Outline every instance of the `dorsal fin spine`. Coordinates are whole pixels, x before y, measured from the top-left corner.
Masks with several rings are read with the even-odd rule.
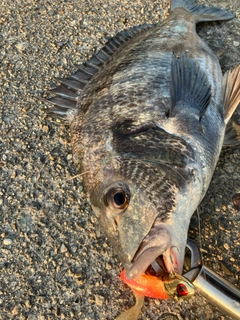
[[[80,65],[76,67],[78,67],[78,71],[79,70],[87,76],[90,78],[88,80],[87,78],[87,83],[91,78],[92,76],[89,72],[88,73],[84,67],[84,65]]]
[[[101,51],[100,49],[100,52],[96,54],[96,56],[100,61],[105,62],[110,58],[110,56],[107,52],[102,49]],[[102,59],[100,56],[101,54],[106,55],[104,56],[108,59],[106,60]]]
[[[113,52],[109,47],[107,44],[102,50],[102,51],[107,54],[109,54],[105,52],[107,51],[104,50],[108,49],[106,50],[110,51],[111,54],[113,54]],[[110,58],[110,55],[109,56]]]
[[[95,64],[94,64],[90,62],[88,62],[84,63],[88,66],[94,68],[92,69],[97,69],[97,72],[101,67],[100,65],[100,67]]]

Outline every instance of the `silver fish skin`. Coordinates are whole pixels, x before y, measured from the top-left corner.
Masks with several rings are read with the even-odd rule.
[[[108,42],[104,48],[83,65],[68,79],[60,79],[61,85],[52,91],[56,96],[48,100],[55,106],[49,109],[50,113],[69,122],[71,129],[74,160],[83,178],[92,207],[99,220],[102,227],[124,266],[130,279],[135,279],[141,276],[153,261],[158,257],[162,260],[166,272],[182,273],[185,248],[190,218],[206,193],[225,139],[226,143],[231,140],[231,144],[238,144],[239,126],[229,127],[225,136],[226,127],[233,113],[240,101],[240,66],[223,76],[217,57],[202,39],[197,35],[195,27],[197,22],[204,21],[227,20],[234,18],[233,14],[222,9],[197,6],[193,0],[172,0],[168,19],[156,25],[146,25],[122,32]]]

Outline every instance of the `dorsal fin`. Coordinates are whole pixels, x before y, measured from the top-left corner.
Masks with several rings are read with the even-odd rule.
[[[80,96],[81,96],[81,92],[84,88],[93,78],[98,72],[111,58],[118,49],[125,43],[134,36],[152,27],[152,25],[143,24],[143,25],[133,27],[128,30],[124,30],[112,38],[108,40],[104,47],[100,51],[95,54],[86,62],[78,66],[78,70],[67,78],[58,79],[61,84],[57,87],[49,91],[55,94],[55,96],[47,100],[54,105],[52,108],[48,108],[47,112],[56,117],[63,119],[68,122],[71,122],[73,117],[76,112],[77,108],[77,102]]]
[[[178,112],[183,107],[194,113],[198,116],[199,121],[200,121],[208,106],[211,98],[211,87],[204,71],[200,69],[199,63],[194,59],[189,56],[182,53],[174,53],[172,58],[171,75],[171,84],[170,88],[172,101],[171,102],[171,107],[169,111],[169,116],[173,116],[173,114]]]

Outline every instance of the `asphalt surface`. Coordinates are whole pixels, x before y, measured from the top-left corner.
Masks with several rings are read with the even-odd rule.
[[[2,0],[0,16],[0,319],[26,319],[31,320],[54,319],[104,319],[111,320],[134,303],[133,293],[118,279],[122,266],[102,233],[87,201],[83,186],[72,162],[69,128],[48,118],[43,110],[45,104],[42,100],[48,89],[54,86],[56,77],[64,77],[76,70],[76,65],[86,60],[96,50],[100,49],[101,43],[120,30],[139,24],[156,22],[166,15],[169,3],[165,0],[111,1],[92,1]],[[223,150],[209,190],[199,209],[200,215],[202,249],[206,265],[240,288],[240,213],[233,208],[232,196],[240,191],[240,147]],[[200,3],[225,7],[235,12],[237,17],[230,22],[205,24],[198,27],[201,35],[219,56],[223,72],[240,63],[240,0],[204,0]],[[230,319],[197,294],[189,301],[181,302],[146,299],[140,319],[169,319],[166,313],[174,313],[177,319]],[[194,215],[190,228],[190,236],[199,242],[198,221]],[[235,113],[235,118],[240,124],[240,109]]]

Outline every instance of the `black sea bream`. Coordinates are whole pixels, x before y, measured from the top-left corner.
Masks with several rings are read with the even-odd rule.
[[[60,79],[61,85],[51,91],[56,95],[48,100],[54,105],[47,110],[53,115],[62,118],[70,124],[72,137],[73,156],[85,185],[92,207],[100,222],[102,227],[126,270],[128,278],[133,279],[140,277],[154,260],[160,256],[165,272],[182,273],[183,262],[189,224],[191,217],[206,193],[223,145],[238,144],[239,126],[231,123],[230,119],[240,100],[240,66],[223,75],[217,57],[196,32],[196,23],[203,21],[228,20],[234,18],[234,14],[223,9],[197,6],[193,0],[172,0],[169,18],[157,25],[144,25],[122,32],[108,41],[105,47],[67,79]]]

